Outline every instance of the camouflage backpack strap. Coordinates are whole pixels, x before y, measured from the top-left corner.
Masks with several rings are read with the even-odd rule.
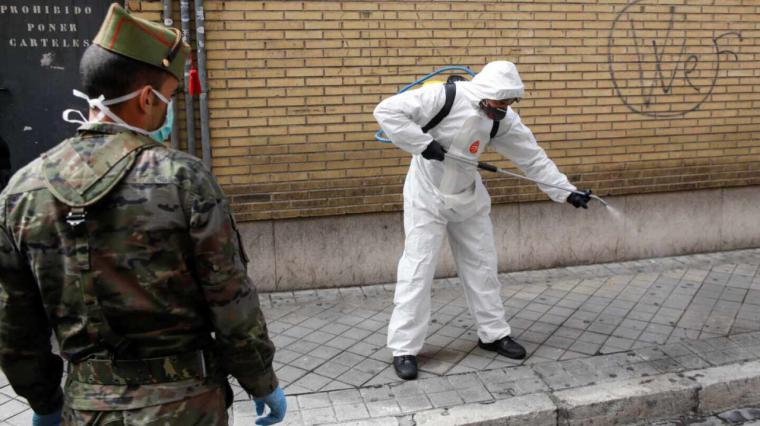
[[[114,355],[123,353],[129,344],[128,340],[113,331],[103,313],[95,284],[95,278],[91,272],[89,237],[87,222],[87,207],[94,205],[110,193],[130,171],[140,153],[144,150],[160,146],[150,139],[130,133],[117,133],[85,138],[78,137],[70,139],[43,155],[43,163],[42,170],[45,186],[55,198],[70,208],[65,220],[68,225],[67,232],[75,247],[74,257],[84,304],[89,319],[88,332],[93,339],[101,342]]]

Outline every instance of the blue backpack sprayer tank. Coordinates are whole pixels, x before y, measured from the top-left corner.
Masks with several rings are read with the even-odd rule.
[[[590,197],[598,201],[608,208],[608,204],[604,200],[596,195],[591,193],[590,191],[586,192],[555,185],[550,183],[544,182],[511,172],[487,163],[475,161],[470,159],[460,157],[450,153],[446,153],[446,158],[465,163],[476,167],[480,169],[525,180],[557,189]],[[476,74],[468,68],[463,66],[446,66],[432,72],[409,84],[400,90],[399,94],[423,84],[435,76],[451,71],[463,71],[472,77]],[[382,129],[375,132],[375,139],[383,143],[391,143],[391,139],[386,138]],[[459,80],[465,80],[460,77]]]

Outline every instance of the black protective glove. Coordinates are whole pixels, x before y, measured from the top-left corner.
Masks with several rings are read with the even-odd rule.
[[[588,208],[587,204],[591,198],[590,196],[592,192],[591,190],[579,190],[579,192],[574,192],[569,195],[566,201],[571,204],[576,208],[582,207],[582,208],[586,209]]]
[[[444,161],[446,150],[434,139],[426,148],[421,154],[425,159],[429,160],[433,160]]]

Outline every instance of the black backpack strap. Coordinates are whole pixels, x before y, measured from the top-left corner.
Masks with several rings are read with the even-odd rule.
[[[490,133],[490,138],[493,139],[497,133],[499,129],[499,127],[500,121],[494,121]]]
[[[422,128],[423,133],[427,133],[431,129],[438,125],[449,113],[452,107],[455,98],[456,92],[456,85],[453,83],[444,83],[445,93],[445,103],[442,109],[424,126]]]

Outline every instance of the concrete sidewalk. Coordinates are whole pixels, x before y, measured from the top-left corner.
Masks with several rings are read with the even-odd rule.
[[[681,416],[703,416],[704,424],[723,424],[721,418],[708,416],[745,407],[743,419],[753,421],[750,408],[760,406],[760,249],[746,250],[505,274],[501,275],[503,297],[514,336],[529,352],[528,358],[520,363],[477,348],[477,336],[457,278],[436,280],[433,292],[433,311],[427,343],[420,356],[421,375],[417,381],[403,382],[396,377],[385,344],[387,323],[392,309],[393,285],[266,294],[260,296],[276,348],[276,370],[290,402],[285,424],[464,424],[474,422],[497,422],[513,424],[622,424],[634,422],[668,422]],[[15,396],[3,377],[0,392],[0,424],[29,425],[31,414],[24,400]],[[235,385],[237,401],[231,414],[235,425],[252,425],[256,414],[242,389]]]

